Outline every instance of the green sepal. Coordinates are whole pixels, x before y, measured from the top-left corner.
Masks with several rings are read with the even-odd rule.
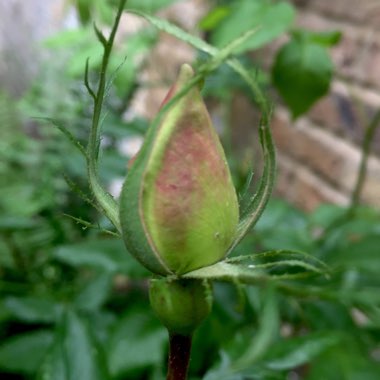
[[[146,138],[146,139],[135,161],[129,171],[124,183],[120,197],[119,204],[121,228],[123,240],[129,252],[143,265],[149,270],[154,273],[164,275],[171,273],[168,267],[160,259],[149,242],[146,230],[141,219],[139,202],[141,189],[141,184],[144,173],[145,166],[148,159],[149,146],[152,144],[152,134]]]
[[[179,334],[185,336],[191,335],[194,331],[210,313],[212,305],[212,298],[210,299],[211,290],[208,282],[196,280],[182,280],[160,279],[154,279],[150,281],[149,297],[152,309],[163,324],[171,334]]]

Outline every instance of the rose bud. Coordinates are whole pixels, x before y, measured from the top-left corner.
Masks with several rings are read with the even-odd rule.
[[[120,219],[123,237],[127,248],[143,265],[156,274],[182,274],[220,261],[225,255],[233,241],[239,219],[239,206],[224,152],[213,126],[198,87],[194,85],[189,91],[170,107],[163,117],[157,130],[149,131],[141,149],[130,167],[120,198]],[[194,73],[190,65],[183,65],[177,80],[164,101],[166,103],[182,90],[194,78]]]

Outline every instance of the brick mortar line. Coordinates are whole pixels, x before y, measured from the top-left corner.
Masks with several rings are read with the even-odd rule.
[[[380,89],[375,88],[368,86],[363,85],[359,83],[342,79],[339,75],[335,75],[335,79],[332,81],[329,93],[326,95],[332,95],[334,92],[347,97],[351,100],[355,100],[355,96],[363,101],[363,105],[369,105],[375,108],[380,106]],[[373,99],[370,101],[366,101],[363,99],[367,96]]]
[[[332,190],[345,196],[349,197],[352,191],[350,191],[341,186],[339,186],[328,178],[322,173],[307,165],[302,164],[297,157],[293,156],[290,151],[285,151],[279,148],[276,148],[278,153],[279,158],[285,158],[290,161],[294,168],[294,173],[296,174],[299,168],[306,170],[318,180],[328,187]],[[277,170],[281,168],[282,164],[280,160]]]
[[[316,141],[322,140],[329,144],[329,136],[333,136],[337,137],[336,134],[322,127],[322,129],[317,123],[307,118],[305,118],[298,121],[299,125],[299,131],[304,134],[303,130],[311,129],[309,131],[310,137],[315,138]],[[343,192],[352,191],[352,189],[345,188],[344,182],[343,184],[334,183],[333,180],[326,177],[325,173],[319,171],[309,166],[307,166],[314,174],[322,178],[334,188],[338,190]],[[358,155],[358,160],[357,164],[360,165],[361,155],[361,147],[356,145],[349,141],[338,136],[336,143],[346,149],[346,148],[356,152]],[[282,109],[277,109],[276,113],[279,118],[289,123],[289,119],[288,112],[283,107]],[[380,159],[376,154],[371,153],[369,158],[368,165],[368,170],[375,162],[380,163]],[[279,148],[277,148],[279,152],[285,153],[286,155],[292,157],[295,161],[300,160],[290,152],[284,151]],[[356,170],[355,180],[356,180],[358,172]]]
[[[285,114],[287,122],[292,123],[293,126],[301,121],[301,123],[307,123],[311,129],[319,130],[329,134],[337,138],[340,142],[348,144],[352,147],[360,151],[360,145],[354,144],[352,140],[348,139],[344,133],[338,133],[335,129],[329,128],[329,125],[324,123],[318,123],[311,117],[307,115],[302,116],[301,118],[293,122],[289,120],[287,108],[282,105],[277,105],[275,112],[279,117],[284,118]],[[379,156],[374,156],[377,157]]]
[[[342,137],[341,135],[336,134],[333,130],[325,128],[324,126],[319,123],[317,123],[308,116],[302,117],[294,122],[291,122],[288,110],[284,107],[277,107],[275,112],[281,119],[285,120],[289,123],[291,123],[295,126],[297,124],[302,126],[302,128],[311,128],[311,130],[319,131],[327,135],[331,135],[339,138],[337,143],[341,144],[345,144],[349,146],[349,148],[354,149],[361,152],[361,147],[355,144],[351,141]],[[371,154],[373,156],[378,160],[380,159],[375,155]],[[307,124],[307,127],[304,125]]]
[[[343,132],[331,127],[330,123],[316,122],[312,115],[307,114],[300,116],[300,119],[296,120],[293,124],[303,120],[309,124],[310,128],[323,131],[335,137],[344,143],[345,143],[356,149],[360,152],[361,151],[361,147],[360,143],[355,141]],[[375,92],[365,87],[359,86],[355,84],[351,85],[351,87],[355,87],[353,90],[353,95],[349,94],[349,89],[342,90],[342,86],[348,86],[345,81],[339,81],[341,80],[332,83],[329,95],[333,95],[333,91],[339,95],[346,96],[355,103],[355,94],[359,103],[363,98],[363,91]],[[280,116],[286,115],[287,120],[289,123],[288,110],[283,103],[278,103],[275,110],[275,113],[279,112]],[[364,101],[362,102],[363,106],[369,105],[375,109],[375,111],[380,108],[380,92],[375,91],[376,95],[379,99],[379,103],[375,105],[372,101],[371,103]],[[380,154],[373,151],[373,148],[370,155],[377,159],[380,159]],[[364,135],[367,125],[360,125],[362,132],[362,138]],[[370,122],[370,120],[366,123]]]
[[[336,70],[335,71],[334,76],[342,82],[345,82],[348,86],[351,85],[356,85],[364,89],[378,93],[380,96],[380,85],[376,85],[371,81],[364,80],[354,76],[350,76],[344,75],[339,72],[339,67],[338,67],[334,64]]]
[[[309,185],[320,183],[322,187],[317,189],[322,193],[324,189],[329,192],[333,193],[337,196],[345,199],[346,202],[349,203],[351,192],[345,189],[342,189],[336,186],[336,184],[332,183],[309,166],[305,165],[301,163],[294,157],[287,152],[281,151],[279,148],[279,153],[278,155],[281,160],[279,163],[277,170],[281,170],[281,166],[290,172],[291,172],[291,175],[301,175],[306,174],[308,178],[303,177]]]

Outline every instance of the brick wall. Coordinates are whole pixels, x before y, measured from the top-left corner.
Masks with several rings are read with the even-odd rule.
[[[272,127],[278,149],[279,167],[276,192],[309,211],[324,201],[347,205],[354,184],[360,159],[359,146],[363,137],[363,132],[368,120],[380,106],[380,0],[290,0],[298,7],[298,25],[312,29],[324,31],[338,29],[344,34],[341,43],[332,49],[332,55],[337,68],[337,72],[329,94],[323,99],[304,117],[295,122],[291,122],[285,108],[278,107]],[[48,32],[53,24],[57,24],[56,15],[61,15],[62,0],[54,0],[46,9],[44,0],[34,0],[28,3],[32,8],[21,5],[21,0],[9,0],[0,4],[0,26],[0,52],[3,60],[0,66],[0,87],[7,87],[9,78],[15,93],[21,92],[30,74],[26,69],[31,69],[34,55],[33,44],[27,41],[37,41]],[[154,82],[159,78],[165,78],[170,84],[181,62],[192,60],[194,53],[187,45],[163,34],[162,42],[156,48],[151,58],[151,69],[146,72],[143,81]],[[253,125],[257,116],[251,106],[238,96],[233,103],[234,115],[233,144],[244,160],[245,149],[251,146],[257,135],[247,138],[247,125]],[[198,20],[207,12],[208,0],[183,0],[164,12],[162,16],[175,21],[189,31],[195,32]],[[374,155],[370,161],[368,175],[363,194],[363,201],[380,207],[380,127],[373,146]],[[163,88],[147,89],[142,88],[135,100],[135,112],[150,110],[148,117],[155,113],[166,90],[164,85]],[[9,53],[15,51],[24,53],[14,61]],[[271,55],[266,51],[262,56],[263,61]],[[271,46],[278,46],[285,41],[280,40]],[[215,112],[216,119],[226,117]],[[21,44],[27,45],[28,49],[20,49]],[[20,79],[19,85],[15,84],[15,77]],[[29,25],[36,25],[31,33]],[[39,19],[37,24],[32,16]],[[163,73],[157,68],[164,68]],[[170,58],[168,63],[168,50]]]
[[[318,31],[339,29],[343,34],[341,43],[331,50],[332,56],[336,66],[336,75],[329,94],[315,105],[308,114],[295,122],[291,121],[285,109],[279,106],[272,126],[278,151],[279,161],[279,169],[277,185],[277,193],[286,197],[299,206],[308,210],[313,209],[322,202],[329,202],[339,204],[348,204],[355,181],[360,158],[360,145],[365,127],[376,110],[380,109],[380,0],[292,0],[298,8],[297,25]],[[362,200],[370,205],[380,206],[380,127],[373,144],[373,155],[369,162],[367,179],[364,187]]]
[[[332,49],[331,53],[337,68],[336,76],[332,84],[330,93],[311,109],[308,114],[295,122],[291,121],[285,108],[278,105],[272,128],[278,151],[278,172],[276,192],[306,210],[311,210],[323,202],[333,203],[343,205],[348,204],[356,178],[360,159],[360,144],[362,140],[364,128],[375,111],[380,108],[380,0],[291,0],[298,8],[297,25],[319,31],[340,30],[343,35],[341,43]],[[187,45],[177,41],[171,37],[163,34],[150,59],[153,63],[144,74],[143,80],[149,82],[165,77],[170,84],[181,62],[192,60],[194,53]],[[257,133],[252,133],[252,125],[258,124],[258,115],[246,99],[237,94],[232,105],[232,144],[242,160],[252,153],[252,144],[257,143]],[[185,0],[163,12],[162,16],[176,22],[184,28],[195,33],[197,20],[207,11],[208,0]],[[368,169],[368,175],[363,194],[363,201],[380,207],[380,127],[372,148],[376,156],[371,157]],[[148,117],[153,117],[167,89],[167,85],[154,90],[141,88],[134,100],[134,111]],[[265,64],[271,57],[271,52],[286,41],[282,38],[263,51],[259,59]],[[217,128],[226,115],[223,107],[214,105],[211,110]],[[254,152],[256,162],[259,158],[259,148]],[[192,15],[184,19],[186,23],[178,15]],[[172,52],[168,63],[168,51]]]

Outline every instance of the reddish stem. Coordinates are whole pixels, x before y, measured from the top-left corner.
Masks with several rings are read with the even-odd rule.
[[[192,340],[192,336],[186,336],[175,334],[169,333],[169,352],[168,367],[167,380],[186,380],[189,365],[191,348]]]

